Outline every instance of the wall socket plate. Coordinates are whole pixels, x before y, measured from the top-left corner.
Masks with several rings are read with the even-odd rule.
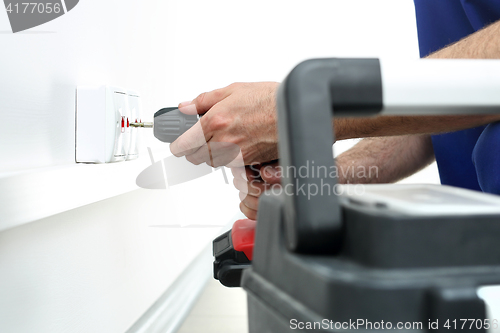
[[[139,136],[136,128],[130,128],[130,122],[141,119],[142,111],[140,97],[138,93],[111,86],[78,86],[77,90],[76,103],[76,162],[91,163],[107,163],[124,161],[139,158]]]
[[[142,104],[140,96],[137,92],[129,90],[128,93],[128,97],[130,113],[130,122],[142,122]],[[139,157],[139,149],[140,143],[139,128],[130,127],[130,144],[127,156],[127,160],[131,160],[135,159]]]

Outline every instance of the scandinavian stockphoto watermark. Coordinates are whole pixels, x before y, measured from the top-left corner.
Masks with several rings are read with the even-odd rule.
[[[307,161],[305,165],[299,166],[263,165],[257,164],[246,166],[250,175],[242,188],[237,188],[243,193],[258,197],[263,194],[285,195],[290,196],[295,195],[310,198],[317,196],[364,195],[365,191],[363,180],[373,180],[378,178],[379,170],[377,166],[362,166],[358,165],[344,166],[333,165],[329,166],[319,165],[312,161]],[[228,144],[211,143],[209,149],[199,148],[197,157],[182,157],[170,156],[159,161],[155,161],[151,149],[148,148],[152,165],[141,172],[136,179],[136,184],[140,187],[146,189],[164,189],[194,180],[220,170],[222,173],[225,184],[230,184],[224,166],[213,162],[228,154]],[[243,170],[245,166],[241,157],[241,152],[238,148],[236,153],[232,151],[230,159],[225,157],[221,159],[229,161],[230,167]],[[278,179],[287,178],[292,181],[283,185],[279,182],[266,184],[265,180],[272,177]],[[359,183],[352,186],[345,187],[337,183],[339,178],[344,183]],[[315,179],[315,182],[300,182],[305,179]],[[212,165],[218,165],[215,169]]]
[[[280,195],[284,194],[288,196],[295,195],[299,195],[305,197],[309,200],[313,197],[317,196],[344,195],[342,194],[355,195],[361,195],[365,193],[365,185],[359,184],[349,187],[345,187],[337,183],[339,179],[343,182],[349,184],[351,180],[359,181],[365,179],[377,179],[379,175],[379,170],[377,166],[366,166],[358,165],[344,166],[332,165],[330,166],[318,165],[313,161],[307,161],[305,165],[299,166],[261,166],[253,165],[249,167],[252,171],[253,176],[248,179],[249,186],[249,190],[253,195],[260,196],[263,190],[267,190],[266,194]],[[285,178],[293,180],[285,185],[279,184],[268,184],[262,187],[262,179],[272,178]],[[302,183],[298,179],[315,179],[319,182]],[[336,180],[333,182],[329,181],[332,179]]]
[[[58,18],[71,10],[78,4],[79,0],[59,0],[37,1],[15,0],[4,0],[5,6],[13,33],[15,33],[29,29],[43,24]]]
[[[235,176],[234,185],[240,192],[240,198],[243,202],[248,194],[255,197],[272,194],[276,195],[297,196],[305,197],[310,201],[312,197],[323,196],[364,195],[366,186],[359,184],[352,186],[345,186],[336,184],[338,179],[345,183],[346,179],[357,180],[368,179],[372,180],[378,178],[379,169],[375,166],[367,167],[354,165],[345,167],[334,165],[329,166],[319,165],[314,161],[309,161],[301,166],[284,166],[273,164],[245,166],[239,147],[225,143],[207,143],[196,150],[191,149],[189,155],[182,153],[180,158],[172,155],[160,160],[154,160],[152,149],[148,148],[151,161],[151,165],[142,171],[136,178],[136,184],[141,188],[154,190],[165,189],[201,178],[217,171],[221,171],[224,183],[229,185],[229,182],[224,165],[228,165],[232,168],[232,172]],[[237,175],[244,173],[251,176],[241,180]],[[287,182],[280,184],[281,178],[289,178]],[[176,225],[162,225],[162,227],[183,227]],[[265,182],[272,177],[279,181]],[[303,181],[306,179],[315,181]]]

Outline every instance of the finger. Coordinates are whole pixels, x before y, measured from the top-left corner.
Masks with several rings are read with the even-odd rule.
[[[240,150],[238,146],[238,153],[236,156],[232,155],[228,155],[228,157],[233,157],[233,159],[229,162],[226,165],[229,167],[238,167],[245,166],[245,165],[241,149]],[[233,153],[234,155],[234,150]]]
[[[248,195],[249,194],[240,191],[239,194],[240,203],[241,202],[243,202]]]
[[[214,90],[210,92],[206,92],[201,94],[192,101],[190,102],[184,102],[179,104],[179,110],[184,113],[189,114],[203,114],[210,110],[213,106],[227,97],[232,93],[233,89],[232,90],[230,86],[223,88]]]
[[[234,178],[237,178],[242,179],[246,181],[248,180],[248,178],[246,174],[246,168],[244,167],[234,167],[230,169],[232,174]]]
[[[236,189],[237,189],[241,192],[252,195],[253,196],[259,197],[264,191],[268,189],[268,185],[261,181],[255,180],[248,182],[241,179],[235,178],[234,177],[233,182],[233,183]]]
[[[257,211],[251,209],[246,206],[245,204],[241,203],[240,204],[240,209],[243,214],[250,219],[255,220],[256,220],[257,216]]]
[[[191,104],[191,102],[182,102],[184,103],[180,103],[178,107],[179,111],[187,115],[196,115],[198,114],[196,106],[196,104]]]
[[[254,196],[248,195],[242,192],[239,193],[240,201],[242,202],[249,208],[254,210],[258,210],[258,202],[259,198]]]
[[[243,160],[239,146],[235,144],[226,142],[214,142],[212,139],[209,143],[211,153],[211,157],[213,161],[213,166],[216,167],[222,166],[233,167],[243,167],[244,165]]]
[[[282,176],[282,170],[277,161],[273,163],[269,164],[261,167],[260,172],[261,178],[266,182],[270,184],[279,184]]]
[[[198,165],[204,163],[210,163],[210,157],[209,148],[207,144],[206,144],[201,147],[195,152],[189,155],[186,155],[186,159],[193,164]]]
[[[235,188],[241,192],[248,194],[249,193],[248,182],[240,178],[233,178],[233,184]]]
[[[202,119],[189,129],[172,143],[170,145],[170,149],[173,155],[179,157],[192,154],[209,141],[210,137],[207,137],[204,132],[202,126]]]

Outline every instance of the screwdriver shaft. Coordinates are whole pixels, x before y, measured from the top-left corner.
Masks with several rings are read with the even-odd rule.
[[[151,128],[153,128],[153,122],[133,122],[129,124],[131,125],[129,126],[134,127]]]

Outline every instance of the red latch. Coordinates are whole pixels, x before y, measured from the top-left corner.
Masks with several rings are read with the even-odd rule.
[[[253,256],[254,241],[255,235],[256,221],[248,219],[243,219],[235,222],[233,226],[231,234],[234,250],[239,251],[244,253],[249,260],[252,260]]]

